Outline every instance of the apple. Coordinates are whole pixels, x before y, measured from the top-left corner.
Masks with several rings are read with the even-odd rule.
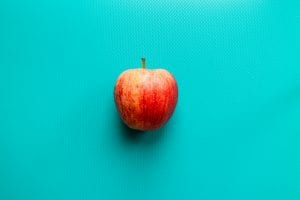
[[[177,103],[178,95],[178,89],[176,81],[173,75],[165,69],[146,69],[145,58],[142,58],[142,68],[129,69],[120,74],[115,84],[114,91],[114,101],[121,118],[126,125],[130,128],[143,131],[151,130],[160,128],[167,122],[174,112]]]

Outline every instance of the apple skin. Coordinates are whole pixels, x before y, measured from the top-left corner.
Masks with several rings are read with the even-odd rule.
[[[152,70],[143,68],[138,68],[136,69],[130,69],[123,72],[117,79],[114,89],[114,98],[117,109],[123,122],[130,128],[143,131],[151,130],[160,128],[167,122],[174,112],[177,103],[178,95],[178,89],[176,81],[172,74],[163,69],[156,69]]]

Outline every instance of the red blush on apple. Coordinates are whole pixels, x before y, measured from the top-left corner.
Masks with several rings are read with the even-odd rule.
[[[124,123],[130,128],[143,131],[158,129],[164,125],[171,117],[176,107],[178,96],[178,90],[177,83],[173,75],[165,69],[146,69],[145,58],[142,58],[142,68],[129,69],[120,74],[115,84],[114,91],[114,99],[119,114]]]

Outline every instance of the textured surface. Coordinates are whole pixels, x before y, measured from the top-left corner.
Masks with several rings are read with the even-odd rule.
[[[252,199],[300,199],[300,37],[300,1],[242,0],[172,0],[158,1],[142,0],[138,1],[104,0],[0,0],[0,199],[122,199]],[[176,111],[166,127],[152,134],[136,136],[120,123],[113,101],[113,86],[118,75],[125,69],[139,66],[142,55],[148,59],[148,68],[165,67],[177,77],[180,94]]]

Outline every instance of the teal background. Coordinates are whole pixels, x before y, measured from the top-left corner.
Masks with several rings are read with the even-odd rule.
[[[245,0],[167,0],[163,1],[77,0],[0,0],[0,200],[21,199],[189,199],[300,199],[300,5],[299,1]],[[138,134],[126,128],[120,121],[113,102],[113,86],[118,75],[125,69],[139,67],[142,55],[146,57],[149,68],[164,67],[173,73],[179,85],[179,101],[174,115],[165,127],[153,132]]]

